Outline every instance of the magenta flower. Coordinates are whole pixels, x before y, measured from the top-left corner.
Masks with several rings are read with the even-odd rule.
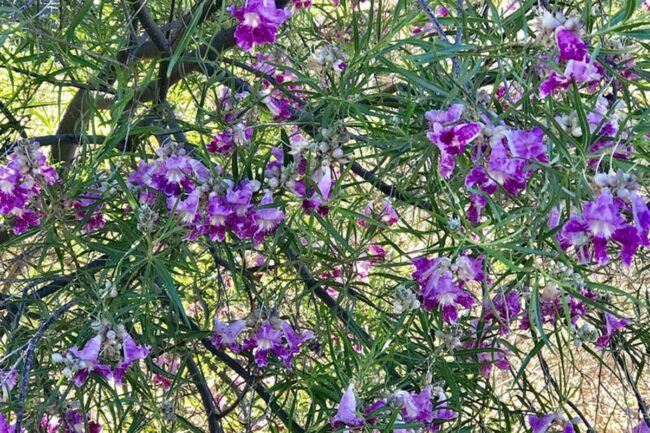
[[[525,177],[524,173],[525,161],[521,159],[517,159],[511,158],[508,154],[508,149],[501,143],[493,144],[487,170],[489,177],[511,194],[517,194],[526,187]]]
[[[352,428],[364,426],[365,422],[363,418],[357,417],[356,412],[356,397],[353,383],[350,384],[341,399],[336,415],[330,419],[331,424],[334,429],[338,429],[342,427]]]
[[[528,161],[536,161],[542,163],[549,163],[546,146],[544,142],[544,133],[538,126],[529,131],[523,130],[515,130],[510,134],[509,141],[510,150],[513,156],[517,158],[522,158]]]
[[[137,345],[131,336],[125,331],[122,334],[123,356],[123,360],[114,370],[112,374],[114,380],[117,385],[122,385],[123,376],[128,368],[135,362],[146,359],[152,349],[148,346],[142,345]]]
[[[241,344],[237,342],[238,336],[242,333],[246,326],[246,320],[237,320],[228,324],[221,321],[215,316],[214,323],[214,333],[211,339],[212,343],[219,349],[228,348],[234,352],[238,352],[241,348]]]
[[[239,21],[234,34],[238,46],[247,51],[250,51],[254,45],[273,44],[279,27],[292,15],[289,9],[278,9],[275,4],[275,0],[248,0],[243,8],[236,8],[233,6],[228,7],[229,12]]]
[[[559,90],[567,90],[570,85],[572,81],[570,77],[566,77],[557,73],[553,70],[548,77],[540,84],[539,89],[540,98],[543,99]]]
[[[439,173],[443,178],[447,178],[451,176],[455,167],[455,156],[463,153],[467,145],[478,136],[481,130],[481,124],[459,122],[464,111],[464,106],[460,104],[454,104],[447,110],[432,110],[425,113],[425,118],[429,123],[429,130],[426,135],[432,143],[437,146],[440,151],[440,158],[438,164],[438,169]]]
[[[560,27],[556,31],[557,44],[560,52],[560,61],[566,61],[571,60],[582,61],[586,59],[588,55],[586,44],[570,30],[564,27]]]
[[[597,339],[596,343],[596,347],[601,348],[605,348],[609,343],[613,335],[619,330],[629,325],[631,323],[625,318],[618,319],[612,314],[608,312],[604,312],[605,326],[603,330],[603,335]]]

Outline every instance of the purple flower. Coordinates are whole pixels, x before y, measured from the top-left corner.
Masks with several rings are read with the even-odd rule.
[[[8,391],[12,390],[16,386],[17,382],[18,371],[15,369],[10,369],[8,370],[0,370],[0,389]]]
[[[648,233],[650,229],[650,211],[644,199],[635,193],[632,193],[631,198],[632,209],[635,226],[644,245],[647,243]]]
[[[521,130],[512,131],[509,142],[510,150],[514,157],[522,158],[529,161],[536,161],[542,163],[549,163],[546,146],[544,143],[544,133],[538,126],[529,131]]]
[[[458,123],[464,111],[464,106],[460,104],[454,104],[447,110],[432,110],[425,113],[425,119],[429,122],[430,128],[426,135],[431,142],[437,146],[440,151],[440,157],[438,165],[438,170],[440,175],[445,178],[450,177],[454,170],[455,166],[455,156],[463,153],[467,145],[478,136],[481,130],[481,125],[474,123]]]
[[[570,85],[572,81],[570,77],[566,77],[558,74],[553,70],[548,77],[540,84],[539,88],[540,98],[543,99],[552,94],[557,90],[566,90]]]
[[[394,394],[394,399],[402,406],[401,411],[404,421],[409,422],[431,423],[433,420],[433,407],[431,389],[430,387],[426,387],[419,393],[413,392],[399,391]]]
[[[0,414],[0,433],[14,433],[15,429],[15,425],[10,425],[2,414]]]
[[[612,195],[608,191],[604,191],[595,200],[585,204],[583,212],[583,217],[587,227],[594,238],[608,240],[616,230],[624,221],[620,214],[620,209],[614,202]]]
[[[501,349],[499,344],[490,345],[486,343],[481,344],[481,349],[487,349],[478,354],[478,360],[481,364],[481,374],[485,377],[489,377],[491,370],[492,372],[493,365],[502,370],[507,370],[510,366],[506,352],[502,349]]]
[[[631,323],[625,318],[618,319],[612,314],[608,312],[604,312],[605,326],[603,330],[603,335],[597,339],[596,343],[596,347],[601,348],[606,347],[609,343],[613,335],[619,330],[629,325]]]
[[[331,424],[334,429],[338,429],[342,427],[346,427],[351,428],[363,426],[365,422],[363,418],[357,417],[356,412],[356,397],[353,383],[350,384],[341,399],[336,415],[330,419]]]
[[[279,27],[291,16],[290,9],[278,9],[275,4],[275,0],[248,0],[243,8],[236,8],[233,6],[228,7],[229,12],[239,21],[234,34],[238,46],[247,51],[250,51],[254,45],[273,44]]]
[[[146,359],[152,349],[149,346],[137,345],[133,338],[125,331],[122,334],[123,356],[123,361],[113,370],[113,377],[117,385],[121,385],[123,377],[126,371],[134,362]]]
[[[109,367],[100,363],[98,359],[101,348],[102,339],[102,335],[97,335],[88,341],[81,351],[76,346],[68,350],[64,359],[66,365],[73,377],[74,384],[78,387],[82,386],[89,376],[92,371],[96,372],[101,376],[108,380],[112,375]]]
[[[273,329],[272,325],[268,322],[265,322],[259,329],[250,343],[254,344],[254,355],[255,361],[258,367],[262,368],[268,366],[268,355],[271,350],[279,350],[281,347],[281,343],[282,335],[281,331]]]
[[[599,64],[589,61],[568,60],[564,73],[565,76],[572,79],[577,83],[590,83],[595,82],[601,79],[603,75],[603,69]]]
[[[223,154],[227,154],[234,146],[232,135],[232,132],[228,130],[217,134],[213,136],[210,142],[206,147],[209,152]]]
[[[488,164],[487,171],[491,179],[503,187],[512,194],[517,194],[526,187],[524,171],[525,161],[520,159],[516,159],[509,157],[507,148],[501,143],[497,143],[492,146],[492,150]]]
[[[275,207],[265,207],[274,204],[271,192],[267,192],[262,199],[259,204],[261,207],[256,210],[254,218],[257,229],[255,233],[255,239],[258,241],[262,239],[265,235],[274,231],[284,219],[284,213]]]
[[[540,417],[533,415],[528,415],[528,421],[533,433],[546,433],[554,422],[558,419],[558,414],[549,414],[544,416]]]
[[[564,27],[560,27],[556,31],[557,44],[560,52],[560,60],[562,61],[573,60],[582,61],[587,58],[587,45],[570,30]]]
[[[214,323],[214,333],[211,339],[212,342],[217,348],[222,349],[226,347],[230,349],[234,352],[238,352],[241,348],[241,344],[237,342],[237,339],[246,326],[246,320],[237,320],[228,324],[221,321],[215,316]]]
[[[641,423],[640,423],[632,429],[632,433],[650,433],[650,427],[645,421],[641,421]]]
[[[483,310],[484,308],[483,319],[488,323],[498,324],[501,334],[507,334],[510,329],[510,324],[516,320],[521,310],[521,298],[518,290],[512,290],[506,294],[500,292],[495,295],[491,302],[487,298],[483,302]]]
[[[458,319],[458,309],[462,307],[471,308],[474,303],[473,297],[467,292],[459,288],[457,284],[453,282],[452,276],[450,272],[444,272],[439,278],[430,280],[428,285],[422,289],[421,293],[423,300],[423,306],[426,311],[430,311],[434,308],[441,308],[443,320],[449,323],[456,323]]]
[[[314,338],[314,334],[310,330],[299,334],[298,335],[288,321],[282,321],[281,326],[287,345],[285,349],[280,353],[280,357],[283,361],[286,368],[291,369],[292,367],[292,360],[294,355],[300,352],[300,348],[305,342]]]

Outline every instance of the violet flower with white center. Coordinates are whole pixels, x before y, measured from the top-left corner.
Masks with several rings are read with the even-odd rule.
[[[254,336],[245,346],[254,346],[253,352],[256,365],[261,368],[268,366],[268,354],[272,351],[277,351],[282,349],[281,342],[282,336],[282,332],[273,328],[271,324],[267,321],[262,325]]]
[[[53,358],[55,362],[63,363],[65,367],[63,371],[65,375],[72,378],[74,383],[77,387],[81,387],[89,377],[90,373],[95,372],[109,381],[112,376],[111,370],[108,366],[101,363],[98,358],[101,350],[102,340],[102,335],[97,335],[89,340],[81,350],[76,346],[68,350],[63,356],[59,355]]]
[[[443,320],[449,323],[456,323],[458,319],[458,309],[462,307],[467,308],[471,308],[474,303],[473,297],[467,292],[461,289],[453,280],[451,272],[445,272],[437,278],[430,279],[427,285],[422,288],[421,294],[425,311],[430,311],[435,308],[441,308]]]
[[[214,333],[211,339],[212,343],[219,349],[228,348],[234,352],[238,352],[241,348],[241,344],[237,342],[238,336],[242,333],[246,326],[246,320],[237,320],[228,324],[221,321],[215,316],[214,323]]]
[[[392,397],[395,403],[401,407],[401,414],[405,422],[431,423],[433,420],[433,404],[432,400],[431,387],[427,386],[419,393],[414,392],[398,391]]]
[[[227,10],[239,21],[234,34],[238,46],[247,51],[250,51],[254,45],[273,44],[279,27],[291,16],[291,12],[288,8],[280,9],[276,7],[275,0],[248,0],[243,8],[235,8],[233,4]]]
[[[257,244],[268,234],[276,230],[277,228],[284,219],[284,213],[276,207],[270,207],[274,202],[271,192],[269,190],[263,197],[259,203],[259,208],[255,211],[254,218],[255,224],[257,227],[254,238]]]
[[[455,166],[455,156],[463,153],[467,145],[478,136],[481,130],[481,125],[476,123],[471,123],[459,122],[464,110],[464,106],[460,104],[454,104],[447,110],[432,110],[425,113],[425,117],[429,123],[430,128],[426,135],[432,143],[437,146],[440,151],[440,156],[438,164],[438,172],[444,178],[449,178],[453,173]]]
[[[629,325],[630,321],[624,318],[619,319],[615,316],[608,312],[604,312],[605,326],[603,330],[603,335],[597,339],[596,343],[596,347],[601,348],[605,348],[609,343],[613,335],[619,330]]]
[[[360,427],[365,424],[365,420],[357,416],[356,411],[356,396],[354,386],[354,384],[350,384],[342,396],[336,415],[329,419],[333,429],[338,429],[342,427],[351,428]]]

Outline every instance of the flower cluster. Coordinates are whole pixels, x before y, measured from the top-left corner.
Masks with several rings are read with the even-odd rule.
[[[314,338],[313,332],[307,331],[298,334],[288,321],[279,319],[271,312],[257,311],[250,320],[237,320],[227,324],[215,317],[214,324],[214,333],[211,339],[212,343],[219,349],[227,348],[236,353],[243,351],[252,351],[257,367],[262,368],[267,367],[270,353],[281,360],[287,369],[291,369],[294,356],[299,353],[304,343]],[[248,328],[250,328],[249,336],[240,343],[240,335]],[[270,316],[263,319],[262,316]]]
[[[584,132],[596,137],[589,150],[593,157],[589,162],[590,168],[596,169],[602,159],[609,156],[618,159],[628,159],[634,149],[629,145],[624,145],[632,137],[632,123],[624,109],[623,103],[620,101],[612,106],[608,100],[602,96],[597,98],[595,106],[589,110],[586,116],[589,131],[583,131],[580,123],[578,113],[574,110],[568,114],[555,116],[556,123],[563,132],[577,138],[583,137]]]
[[[412,262],[416,269],[412,277],[419,283],[422,300],[422,304],[425,311],[431,311],[435,308],[441,309],[443,321],[455,324],[458,319],[458,310],[462,308],[471,308],[474,304],[474,299],[471,293],[465,289],[465,285],[470,281],[482,282],[486,279],[483,269],[484,257],[472,258],[467,255],[461,255],[454,261],[444,257],[435,259],[429,259],[425,257],[416,258]]]
[[[33,141],[23,140],[17,146],[14,152],[10,155],[8,164],[0,166],[0,215],[13,221],[13,233],[18,234],[24,233],[31,227],[39,226],[41,213],[38,202],[43,188],[55,183],[58,178],[57,173],[54,168],[47,164],[45,155],[41,152],[39,144]]]
[[[581,29],[579,23],[576,19],[567,19],[561,14],[554,15],[542,8],[540,17],[536,20],[538,32],[542,39],[548,40],[550,35],[554,36],[558,51],[558,61],[565,66],[563,73],[559,73],[548,66],[542,65],[542,69],[548,71],[548,75],[539,88],[540,98],[544,98],[558,90],[566,90],[574,82],[578,84],[586,83],[591,84],[597,83],[603,76],[605,70],[599,63],[590,58],[586,44],[581,38]]]
[[[335,170],[334,163],[345,163],[347,159],[342,147],[350,138],[346,130],[335,127],[331,129],[322,128],[321,132],[323,140],[318,143],[309,141],[299,134],[292,136],[289,143],[290,149],[288,153],[289,158],[285,159],[285,154],[282,148],[275,148],[271,150],[272,158],[265,168],[265,175],[269,188],[286,190],[301,198],[303,208],[308,214],[315,210],[322,215],[326,215],[329,209],[326,203],[331,196]]]
[[[76,346],[69,349],[63,354],[53,354],[53,361],[64,365],[63,374],[67,377],[71,378],[77,387],[81,387],[93,371],[108,380],[113,380],[117,385],[121,385],[125,372],[133,363],[146,358],[150,352],[150,347],[138,345],[122,325],[114,327],[106,323],[101,323],[96,326],[98,334],[89,340],[81,350]]]
[[[387,399],[380,399],[362,410],[363,417],[357,414],[357,399],[355,389],[355,385],[351,383],[344,393],[340,401],[335,416],[330,419],[330,423],[335,430],[344,427],[348,429],[362,427],[367,423],[376,424],[378,420],[377,415],[382,412],[392,413],[394,410],[398,412],[397,423],[418,423],[423,425],[427,431],[435,432],[439,430],[441,423],[457,418],[458,413],[449,407],[447,395],[440,387],[425,386],[420,392],[399,390],[389,395]],[[411,432],[414,430],[394,430],[398,432]]]
[[[176,214],[189,231],[188,238],[195,239],[200,235],[206,235],[212,240],[223,240],[228,230],[241,239],[252,239],[257,245],[269,234],[275,231],[284,218],[284,213],[274,206],[272,194],[267,191],[256,205],[253,197],[260,188],[259,181],[243,180],[238,183],[222,177],[223,171],[218,165],[211,171],[199,161],[188,156],[173,144],[169,144],[158,150],[159,158],[150,163],[142,161],[135,172],[130,174],[129,179],[132,188],[139,192],[140,203],[153,207],[157,203],[159,196],[156,192],[162,194],[168,211]]]
[[[347,57],[341,48],[335,45],[328,45],[323,47],[316,53],[315,60],[324,69],[331,69],[336,74],[340,74],[345,70],[347,66],[345,62]]]
[[[88,420],[86,415],[82,412],[80,403],[77,401],[65,402],[61,405],[63,409],[62,414],[49,416],[45,413],[40,421],[40,425],[41,431],[49,433],[100,433],[102,430],[102,425],[94,420]]]
[[[286,8],[277,8],[274,0],[247,0],[244,7],[237,8],[232,4],[227,10],[239,21],[234,34],[238,46],[249,52],[255,45],[273,44],[279,27],[292,15],[290,9]]]
[[[502,124],[497,126],[484,125],[475,147],[473,157],[475,165],[465,178],[465,186],[470,192],[471,203],[467,213],[468,219],[474,224],[479,224],[482,210],[487,204],[487,196],[492,196],[500,185],[509,194],[515,196],[527,187],[527,182],[534,170],[533,164],[549,163],[543,132],[539,127],[528,130],[511,129]]]
[[[429,123],[428,139],[440,149],[438,169],[441,176],[448,178],[453,174],[456,164],[456,157],[463,154],[470,143],[472,144],[472,161],[474,165],[465,178],[465,184],[470,196],[470,206],[466,215],[473,224],[479,224],[482,209],[488,204],[487,197],[493,195],[500,185],[509,194],[516,195],[526,188],[526,184],[533,171],[533,163],[549,163],[543,131],[537,127],[530,130],[513,129],[502,123],[493,126],[486,117],[483,122],[470,122],[463,120],[464,106],[460,104],[454,104],[446,110],[431,110],[424,115]]]
[[[563,225],[557,236],[560,245],[565,251],[573,247],[580,262],[587,263],[593,258],[599,264],[605,264],[609,262],[608,245],[614,242],[620,249],[620,256],[623,263],[629,266],[638,248],[648,245],[648,232],[650,228],[650,211],[646,202],[637,192],[638,186],[634,175],[619,170],[618,172],[598,173],[594,176],[592,187],[597,196],[592,200],[581,203],[582,211],[573,210],[570,217]],[[554,208],[549,218],[549,227],[554,228],[560,226],[560,211]]]
[[[210,142],[206,147],[209,152],[221,154],[229,154],[233,148],[246,146],[252,138],[253,133],[253,129],[244,123],[238,123],[213,136]]]
[[[442,177],[447,178],[452,175],[456,164],[456,156],[463,154],[467,145],[478,136],[481,130],[481,125],[477,123],[469,123],[461,120],[465,107],[461,104],[454,104],[446,110],[430,110],[425,113],[425,118],[429,124],[429,130],[426,135],[432,143],[437,146],[440,151],[440,156],[438,164],[438,172]]]

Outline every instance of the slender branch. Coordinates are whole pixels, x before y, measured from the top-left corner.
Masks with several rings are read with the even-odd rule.
[[[650,426],[650,416],[648,411],[648,407],[635,382],[632,378],[630,374],[624,359],[617,346],[613,337],[610,341],[610,346],[615,359],[620,368],[623,370],[626,380],[631,387],[634,393],[640,411],[642,415],[644,421],[647,426]]]
[[[320,283],[316,280],[303,262],[299,258],[295,251],[288,245],[285,253],[291,261],[298,271],[307,288],[308,288],[326,305],[331,309],[334,313],[345,325],[350,327],[353,332],[367,348],[372,348],[372,339],[364,329],[354,321],[347,310],[343,309],[327,292]]]
[[[186,358],[187,366],[193,381],[199,393],[208,418],[208,426],[210,433],[220,433],[224,431],[219,424],[219,418],[214,404],[214,400],[211,392],[200,369],[195,362],[191,355],[187,354]]]
[[[78,302],[78,299],[73,299],[59,308],[42,324],[33,337],[29,340],[27,349],[25,355],[25,360],[21,374],[22,378],[21,390],[16,414],[15,433],[21,433],[21,427],[24,415],[25,405],[28,393],[29,379],[29,375],[33,362],[34,352],[38,343],[48,328],[62,315]]]

